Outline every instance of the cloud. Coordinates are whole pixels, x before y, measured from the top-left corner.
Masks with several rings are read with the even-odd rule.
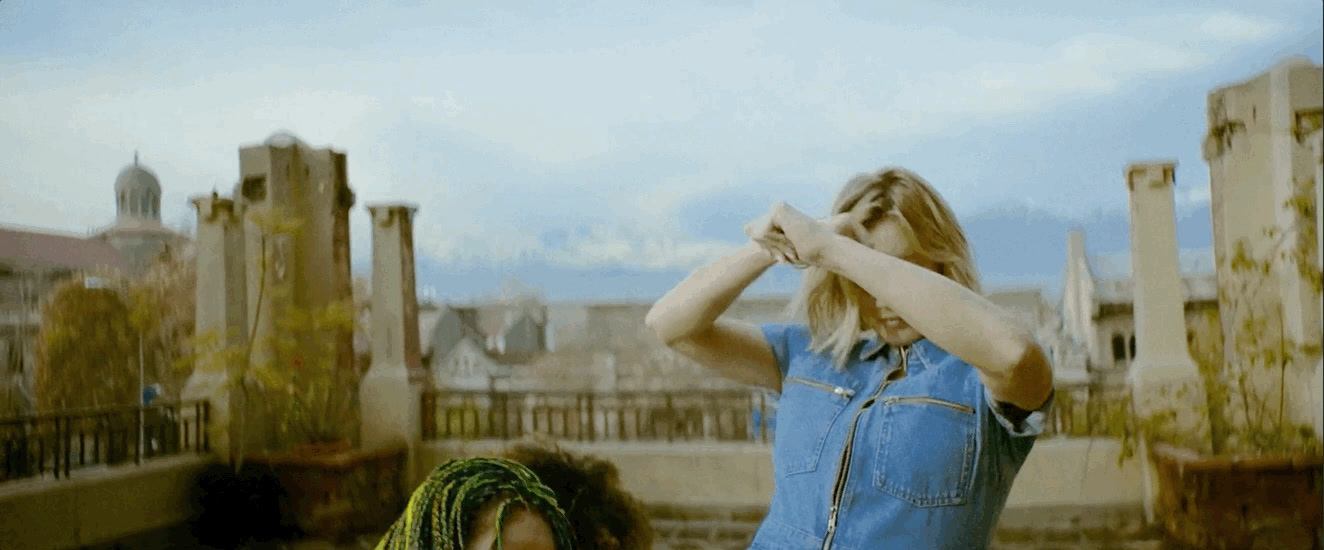
[[[444,96],[441,100],[439,105],[436,97],[432,96],[415,96],[410,98],[410,102],[419,107],[428,110],[438,112],[447,117],[452,117],[465,110],[459,103],[451,90],[445,90]]]
[[[1023,122],[1065,105],[1103,98],[1153,77],[1178,75],[1201,69],[1233,50],[1279,37],[1289,26],[1257,15],[1224,10],[1182,15],[1121,15],[1110,24],[1022,15],[992,26],[976,17],[933,22],[894,14],[873,22],[823,8],[678,7],[664,14],[604,13],[489,18],[468,13],[441,26],[405,25],[388,33],[354,16],[310,21],[319,30],[364,39],[351,48],[275,47],[256,34],[237,47],[184,47],[144,70],[153,45],[119,46],[107,63],[10,62],[0,57],[0,68],[22,85],[0,98],[0,139],[16,144],[0,154],[0,194],[26,198],[0,207],[6,221],[75,229],[108,222],[113,215],[110,185],[135,148],[163,180],[167,220],[191,214],[184,197],[218,187],[224,193],[237,177],[236,149],[286,127],[314,146],[329,145],[349,153],[350,178],[361,203],[403,200],[420,204],[419,253],[443,261],[501,264],[537,257],[555,265],[579,268],[629,266],[646,270],[689,269],[739,245],[707,227],[728,224],[737,232],[751,197],[783,198],[816,215],[843,180],[879,159],[948,163],[948,152],[906,156],[907,144],[946,142],[995,121]],[[943,190],[959,209],[976,210],[988,195],[1026,195],[1026,203],[1050,207],[1061,200],[1058,188],[1032,195],[1016,183],[953,176]],[[352,219],[355,258],[368,256],[370,230],[360,208]],[[996,158],[981,158],[947,175],[1012,172]],[[1207,189],[1177,187],[1177,211],[1207,203]],[[1020,164],[1073,162],[1047,153]],[[1025,148],[1046,146],[1021,136]]]
[[[1263,18],[1230,12],[1220,12],[1203,16],[1197,28],[1208,39],[1226,43],[1243,43],[1259,41],[1275,36],[1285,30],[1285,26],[1277,22]]]
[[[497,265],[535,262],[563,268],[586,269],[609,267],[650,271],[661,271],[694,268],[733,251],[740,244],[720,240],[684,238],[653,232],[644,232],[628,226],[599,224],[581,226],[572,231],[559,230],[542,232],[526,228],[469,225],[462,223],[449,223],[421,229],[416,242],[421,252],[434,261],[460,264]]]

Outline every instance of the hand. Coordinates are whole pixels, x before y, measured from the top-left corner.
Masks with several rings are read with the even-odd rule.
[[[803,267],[791,242],[775,223],[776,205],[772,210],[748,224],[744,228],[744,233],[754,242],[763,248],[774,260],[799,267]]]
[[[856,240],[866,233],[854,215],[847,213],[837,214],[825,222],[813,219],[780,201],[764,216],[746,226],[745,233],[777,259],[801,268],[819,264],[823,253],[830,244],[834,235],[844,235]]]

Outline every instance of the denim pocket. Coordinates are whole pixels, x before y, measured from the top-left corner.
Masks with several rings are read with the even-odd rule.
[[[854,394],[854,390],[829,383],[802,377],[791,376],[785,379],[778,405],[778,414],[774,449],[775,465],[778,474],[797,474],[815,470],[829,429]]]
[[[976,445],[976,415],[972,406],[924,396],[895,396],[882,399],[881,426],[873,483],[878,489],[918,506],[924,507],[965,504],[974,472]]]

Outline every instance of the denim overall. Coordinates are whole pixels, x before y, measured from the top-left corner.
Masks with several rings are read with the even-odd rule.
[[[764,325],[762,329],[783,373],[772,456],[776,485],[769,511],[754,538],[752,548],[781,550],[971,549],[986,548],[1013,481],[1043,427],[1052,398],[1017,426],[1001,413],[974,368],[924,339],[898,349],[870,339],[857,345],[843,371],[834,368],[829,357],[809,352],[810,334],[804,325]]]

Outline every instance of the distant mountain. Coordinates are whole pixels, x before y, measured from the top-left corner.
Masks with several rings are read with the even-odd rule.
[[[1065,260],[1067,230],[1080,226],[1086,233],[1087,251],[1094,257],[1100,276],[1125,276],[1129,246],[1127,232],[1128,222],[1124,213],[1103,214],[1087,220],[1072,220],[1045,211],[1020,207],[988,211],[967,217],[964,222],[986,290],[1013,287],[1041,287],[1051,296],[1057,293]],[[662,295],[689,273],[684,270],[656,271],[620,268],[574,269],[534,261],[497,265],[442,263],[422,256],[418,257],[418,292],[445,301],[466,301],[498,290],[503,280],[511,278],[541,289],[547,299],[554,301],[609,299],[653,300]],[[1199,258],[1211,245],[1210,213],[1206,205],[1177,218],[1177,238],[1187,264],[1209,261]],[[794,292],[799,282],[799,271],[777,266],[747,292],[751,295]],[[355,265],[355,272],[366,276],[369,265],[362,263]]]

